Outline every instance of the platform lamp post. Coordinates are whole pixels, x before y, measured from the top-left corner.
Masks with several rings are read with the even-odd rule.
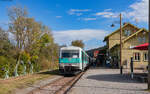
[[[120,24],[119,22],[120,26],[120,67],[119,65],[120,70],[120,74],[124,73],[123,72],[122,69],[123,69],[122,64],[122,16],[121,12],[119,16],[120,18]],[[116,25],[112,24],[111,27],[114,27]]]
[[[150,0],[149,1],[149,7],[148,11],[149,15],[148,14],[149,18],[148,16],[149,20],[148,21],[148,27],[149,35],[148,33],[149,37],[149,41],[148,52],[148,88],[150,91]]]

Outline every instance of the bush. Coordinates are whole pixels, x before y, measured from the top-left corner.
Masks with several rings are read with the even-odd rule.
[[[7,63],[8,61],[7,60],[4,56],[0,56],[0,77],[4,77],[5,72],[4,71],[6,68],[7,66],[8,68]]]
[[[0,56],[0,77],[4,78],[5,74],[5,70],[9,70],[9,76],[12,76],[13,74],[13,72],[11,72],[15,70],[13,70],[14,68],[15,60],[13,58],[9,58],[2,56]]]
[[[24,64],[27,64],[29,62],[30,58],[30,57],[29,53],[28,53],[24,51],[24,52],[21,53],[21,60],[23,60]]]

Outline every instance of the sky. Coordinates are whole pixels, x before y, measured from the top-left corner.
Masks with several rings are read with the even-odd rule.
[[[85,44],[85,48],[86,50],[95,48],[106,45],[103,41],[104,37],[109,34],[115,30],[119,28],[119,14],[122,13],[123,17],[123,23],[125,22],[129,22],[141,28],[145,28],[148,29],[148,0],[0,0],[0,27],[7,29],[9,20],[7,13],[8,8],[15,5],[25,7],[27,8],[29,15],[29,17],[34,17],[36,21],[41,22],[45,25],[49,27],[51,30],[56,43],[60,45],[70,45],[71,41],[74,40],[78,40],[76,39],[82,40]],[[114,23],[115,27],[112,28],[110,24]]]

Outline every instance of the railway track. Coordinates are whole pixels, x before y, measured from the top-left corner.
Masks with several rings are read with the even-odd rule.
[[[32,91],[27,94],[67,94],[67,93],[72,87],[80,78],[84,73],[85,72],[82,72],[78,74],[79,75],[68,77],[62,77],[54,81],[53,82],[41,87],[39,87],[39,88]]]

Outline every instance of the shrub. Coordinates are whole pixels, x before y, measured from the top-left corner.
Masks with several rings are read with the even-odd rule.
[[[13,58],[3,57],[5,56],[0,56],[0,77],[4,78],[5,72],[5,70],[9,70],[9,76],[12,76],[13,74],[14,69],[15,65],[15,60]]]

